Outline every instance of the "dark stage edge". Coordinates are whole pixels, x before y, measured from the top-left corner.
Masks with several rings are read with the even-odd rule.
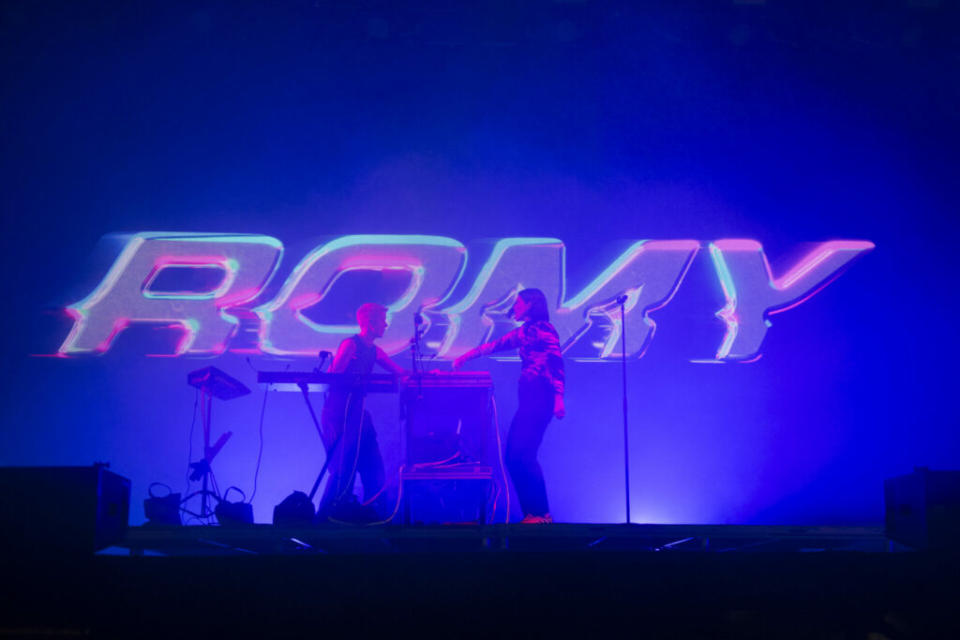
[[[253,637],[359,638],[408,637],[767,638],[887,640],[960,637],[960,554],[921,552],[891,553],[880,528],[556,524],[543,526],[384,527],[285,529],[264,525],[240,529],[222,527],[132,528],[124,544],[108,553],[75,558],[44,552],[8,557],[0,581],[0,637],[218,638]]]
[[[439,552],[478,552],[489,553],[511,551],[569,552],[614,550],[618,551],[783,552],[850,551],[883,552],[901,548],[887,540],[881,527],[822,527],[705,525],[555,524],[546,525],[511,525],[363,526],[331,525],[297,528],[256,525],[244,527],[196,526],[166,528],[145,526],[131,528],[124,542],[111,553],[182,555],[308,554]]]

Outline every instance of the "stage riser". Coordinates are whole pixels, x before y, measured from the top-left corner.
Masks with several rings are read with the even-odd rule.
[[[385,633],[408,629],[430,634],[479,635],[529,626],[533,620],[540,631],[609,631],[624,624],[635,633],[757,633],[762,637],[824,637],[823,632],[844,632],[846,637],[866,637],[868,632],[887,632],[889,637],[928,637],[928,631],[955,624],[960,557],[922,554],[655,554],[582,552],[578,553],[510,553],[343,555],[339,556],[202,558],[98,557],[76,566],[24,564],[14,567],[0,594],[5,610],[0,630],[29,626],[90,631],[93,636],[185,635],[238,633],[275,635],[279,633]],[[890,636],[891,619],[902,621],[915,631],[911,636]]]

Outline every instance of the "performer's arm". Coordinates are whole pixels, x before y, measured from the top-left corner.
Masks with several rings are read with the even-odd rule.
[[[385,369],[398,376],[402,376],[409,375],[409,372],[398,365],[380,348],[376,347],[376,362]]]
[[[463,354],[453,362],[453,367],[454,371],[459,370],[465,362],[479,357],[488,355],[495,352],[518,348],[520,339],[520,332],[523,327],[518,327],[495,341],[489,342],[479,346]]]
[[[561,420],[565,415],[564,395],[565,389],[565,371],[561,348],[558,336],[554,330],[542,332],[541,337],[546,346],[545,353],[545,363],[547,376],[554,390],[554,415]]]
[[[565,373],[563,360],[560,354],[558,344],[556,354],[548,351],[547,358],[547,364],[550,374],[551,383],[554,389],[554,414],[558,419],[562,419],[565,415],[564,393],[565,391]]]
[[[355,341],[351,338],[347,338],[340,343],[338,350],[330,367],[328,372],[333,373],[343,373],[356,352],[356,346]]]

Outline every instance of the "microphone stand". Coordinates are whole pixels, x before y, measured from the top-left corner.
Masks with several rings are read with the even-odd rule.
[[[422,351],[422,338],[424,331],[422,327],[423,323],[423,317],[419,311],[414,316],[414,335],[411,342],[412,371],[418,382],[418,399],[422,399],[422,385],[423,365],[422,360],[423,356]]]
[[[630,495],[629,450],[628,417],[627,383],[626,374],[625,310],[625,304],[628,298],[628,295],[622,295],[617,298],[617,303],[620,307],[621,323],[621,351],[622,373],[622,400],[624,435],[624,459],[625,481],[626,523],[631,525]]]
[[[414,315],[414,335],[410,340],[412,369],[413,375],[417,381],[417,393],[415,399],[411,399],[405,394],[401,394],[400,408],[401,412],[401,418],[404,422],[405,427],[404,431],[405,435],[403,443],[402,459],[406,461],[408,453],[408,445],[410,438],[410,424],[417,414],[419,408],[418,403],[423,399],[422,384],[422,355],[421,342],[424,331],[423,326],[423,317],[418,310]]]

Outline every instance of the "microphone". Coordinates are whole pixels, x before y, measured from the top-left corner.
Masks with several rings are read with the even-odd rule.
[[[323,365],[327,359],[331,357],[332,353],[327,350],[320,350],[318,353],[319,362],[317,366],[313,368],[314,373],[320,373]]]
[[[421,312],[423,308],[422,304],[415,313],[414,316],[414,336],[411,341],[412,344],[418,345],[425,331],[424,324],[424,318]]]
[[[628,295],[624,294],[617,297],[616,302],[619,305],[623,305],[627,302],[628,298]]]

